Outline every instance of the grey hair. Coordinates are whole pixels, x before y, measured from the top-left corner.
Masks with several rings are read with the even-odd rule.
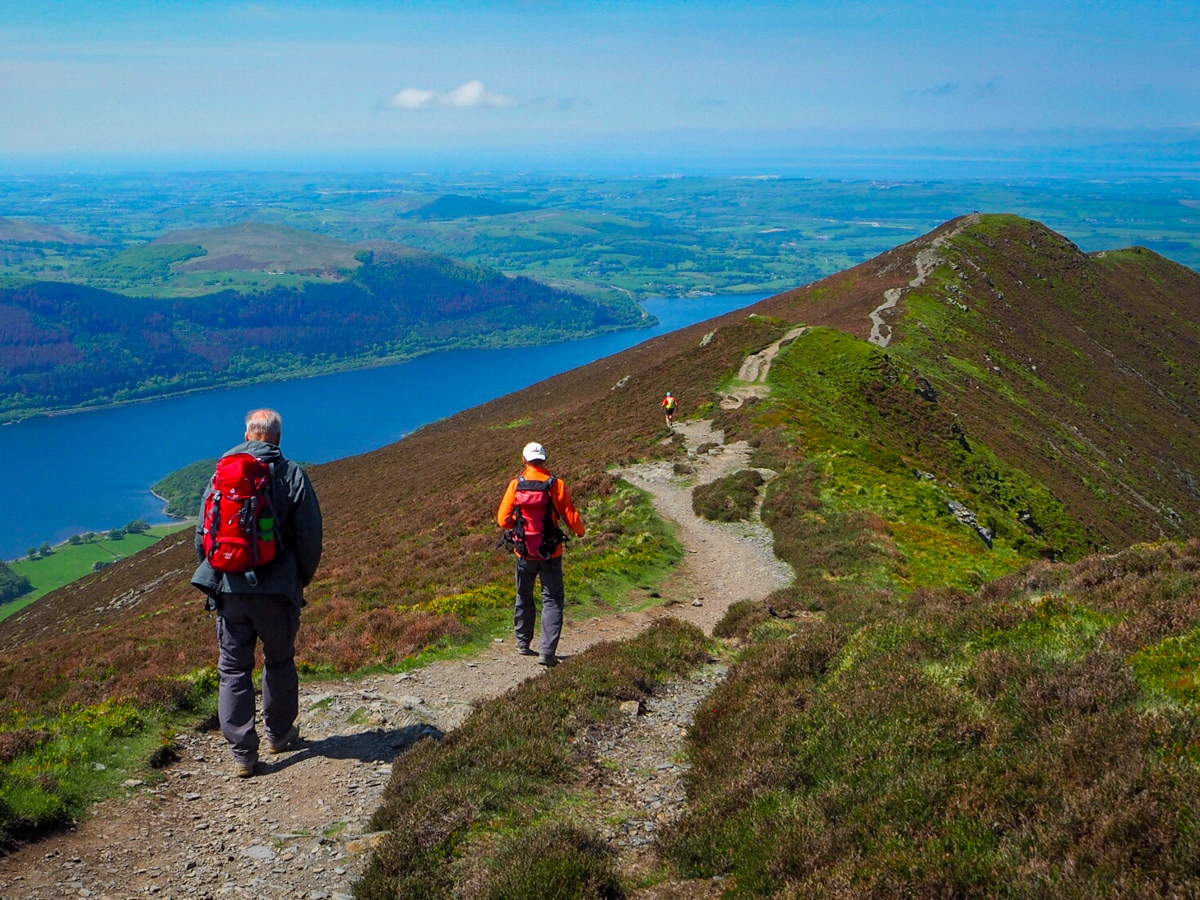
[[[245,423],[246,434],[259,434],[278,437],[282,434],[282,418],[277,411],[267,408],[251,410],[246,416]]]

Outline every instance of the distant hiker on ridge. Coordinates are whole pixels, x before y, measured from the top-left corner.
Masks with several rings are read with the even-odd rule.
[[[511,530],[516,556],[517,599],[514,619],[518,654],[530,656],[536,652],[531,649],[536,611],[533,596],[534,580],[540,577],[543,598],[542,633],[538,663],[547,667],[557,665],[556,650],[561,636],[565,595],[562,564],[564,535],[559,525],[564,520],[576,535],[582,537],[586,530],[564,482],[548,473],[545,467],[546,451],[541,444],[532,441],[523,448],[523,456],[526,466],[521,475],[511,480],[499,507],[497,521],[500,527]]]
[[[298,676],[294,658],[304,588],[311,582],[322,555],[322,516],[318,500],[305,472],[279,451],[283,421],[277,412],[262,408],[246,415],[245,441],[222,456],[204,500],[194,542],[200,564],[191,582],[210,597],[208,608],[216,610],[220,676],[218,717],[223,734],[231,746],[238,778],[252,776],[258,759],[259,738],[255,728],[255,694],[252,679],[257,639],[262,641],[265,661],[262,684],[264,725],[270,753],[283,753],[298,742]]]
[[[664,411],[667,427],[673,427],[673,419],[677,406],[677,402],[672,392],[668,391],[661,404]]]

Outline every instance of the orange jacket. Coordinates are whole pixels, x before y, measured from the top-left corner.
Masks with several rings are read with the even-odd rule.
[[[515,495],[519,478],[528,480],[545,481],[551,477],[547,471],[536,463],[528,463],[521,476],[512,479],[508,485],[497,514],[497,524],[503,528],[511,528],[516,524]],[[586,532],[585,526],[575,507],[565,483],[560,479],[556,479],[549,492],[556,512],[555,521],[564,520],[573,533],[582,538]],[[563,548],[560,544],[551,557],[561,556]]]

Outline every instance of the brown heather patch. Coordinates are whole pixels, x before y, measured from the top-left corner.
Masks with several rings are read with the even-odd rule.
[[[50,738],[51,734],[47,730],[24,727],[6,731],[0,731],[0,764],[8,764],[18,757],[35,749]]]
[[[356,890],[357,897],[422,900],[456,896],[451,861],[468,850],[471,829],[483,823],[502,824],[522,846],[503,846],[483,897],[531,896],[532,874],[542,872],[539,896],[612,897],[616,883],[609,861],[591,836],[553,821],[530,833],[536,822],[553,819],[560,788],[572,769],[577,734],[611,713],[620,701],[646,698],[664,677],[686,673],[707,659],[706,640],[698,628],[664,617],[632,641],[600,643],[541,677],[524,682],[505,695],[482,706],[440,744],[426,740],[398,758],[381,807],[372,818],[372,826],[390,833],[372,857]],[[530,856],[526,835],[543,852]],[[520,857],[520,865],[507,864]]]

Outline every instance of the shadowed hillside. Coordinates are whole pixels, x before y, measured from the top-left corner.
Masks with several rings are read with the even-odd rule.
[[[1035,222],[990,216],[950,241],[928,284],[903,296],[895,320],[898,337],[884,350],[833,330],[863,337],[884,291],[913,279],[913,258],[936,233],[831,279],[761,302],[753,315],[733,314],[659,339],[431,425],[393,446],[312,469],[327,512],[328,554],[310,594],[301,654],[308,662],[359,665],[452,631],[454,619],[437,600],[508,580],[508,561],[495,551],[492,517],[503,480],[514,471],[520,446],[534,438],[550,447],[552,468],[569,478],[582,498],[610,491],[607,469],[617,463],[676,452],[659,431],[657,401],[667,387],[683,398],[685,416],[714,401],[743,358],[776,340],[796,321],[815,326],[780,355],[778,398],[726,413],[728,424],[784,448],[775,466],[832,453],[821,490],[848,509],[868,507],[871,484],[897,484],[873,528],[904,565],[884,579],[893,591],[978,569],[975,579],[1003,573],[1040,556],[1073,558],[1100,546],[1195,533],[1200,507],[1192,474],[1200,470],[1200,427],[1182,395],[1200,360],[1188,312],[1200,304],[1200,276],[1146,251],[1125,251],[1091,259]],[[189,539],[183,535],[55,594],[0,625],[0,686],[8,703],[45,699],[91,702],[114,692],[132,691],[149,676],[192,670],[210,662],[209,627],[186,577],[194,564]],[[955,498],[978,513],[998,539],[994,553],[948,518],[944,501]],[[954,573],[923,566],[939,528],[954,534]],[[858,469],[845,472],[835,460],[854,461]]]

